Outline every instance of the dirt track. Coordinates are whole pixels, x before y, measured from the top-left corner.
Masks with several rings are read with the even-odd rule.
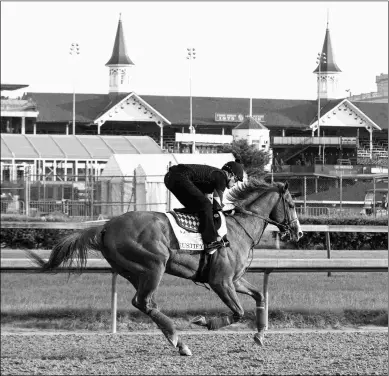
[[[291,375],[295,374],[352,375],[388,374],[388,361],[387,332],[381,328],[376,330],[314,331],[287,331],[267,332],[266,347],[258,347],[252,339],[254,332],[250,331],[238,332],[188,332],[180,333],[182,338],[193,352],[193,357],[181,357],[177,350],[170,346],[162,335],[156,332],[130,334],[84,334],[46,335],[30,333],[24,336],[9,333],[1,336],[2,353],[1,375],[23,375],[40,374],[45,375],[122,374],[130,375],[173,374],[252,374]]]

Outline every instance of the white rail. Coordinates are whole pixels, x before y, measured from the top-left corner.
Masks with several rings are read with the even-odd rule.
[[[290,272],[320,272],[324,271],[331,272],[388,272],[388,259],[266,259],[254,258],[248,268],[248,272],[264,272],[263,292],[265,299],[265,318],[266,330],[268,326],[268,316],[269,298],[268,283],[270,273],[279,272],[285,273]],[[111,306],[111,323],[112,333],[116,333],[117,301],[117,275],[111,268],[105,259],[88,259],[85,272],[92,273],[112,273]],[[1,273],[30,273],[39,272],[39,268],[33,264],[29,259],[1,259]],[[76,270],[76,267],[58,268],[58,272],[68,272]]]

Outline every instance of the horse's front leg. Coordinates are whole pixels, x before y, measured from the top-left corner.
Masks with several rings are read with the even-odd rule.
[[[243,278],[242,278],[234,282],[234,285],[237,292],[248,295],[254,298],[256,302],[256,320],[257,328],[258,332],[255,334],[254,339],[256,343],[262,346],[264,341],[264,335],[266,328],[267,324],[267,320],[265,308],[265,300],[263,295],[258,289]]]
[[[210,286],[227,306],[229,307],[233,314],[226,315],[221,317],[216,317],[208,319],[202,316],[197,317],[191,322],[194,324],[206,327],[210,330],[216,330],[226,326],[228,326],[239,321],[243,317],[244,313],[243,307],[239,301],[233,282],[228,278],[210,278],[208,282]]]

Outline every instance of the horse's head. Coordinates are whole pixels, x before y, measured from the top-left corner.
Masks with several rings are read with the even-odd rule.
[[[240,211],[244,213],[253,215],[262,219],[266,222],[278,226],[283,236],[289,234],[293,240],[299,241],[303,234],[295,209],[295,205],[288,189],[288,184],[277,183],[269,184],[260,179],[252,177],[240,186],[234,188],[229,192],[228,197],[229,201]]]
[[[269,216],[269,218],[275,222],[277,222],[277,226],[281,233],[281,239],[285,238],[288,234],[293,240],[298,241],[303,235],[303,233],[297,215],[294,202],[290,193],[288,189],[288,184],[287,182],[284,184],[278,184],[279,192],[278,190],[279,198],[276,203]]]

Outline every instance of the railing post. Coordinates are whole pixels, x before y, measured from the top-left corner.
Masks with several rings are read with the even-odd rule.
[[[165,211],[170,211],[172,209],[171,206],[171,194],[170,190],[166,188],[167,196],[167,205],[166,209],[168,209]],[[168,173],[172,165],[172,163],[170,160],[167,167],[167,171]]]
[[[134,206],[134,211],[137,211],[137,180],[136,169],[134,169],[133,187]]]
[[[326,238],[326,242],[327,256],[328,259],[331,259],[331,251],[330,234],[328,230],[325,234]],[[327,276],[329,277],[331,276],[331,272],[328,272]]]
[[[373,203],[372,201],[373,205],[373,213],[375,219],[376,217],[376,199],[375,201],[376,193],[376,180],[377,179],[373,178]]]
[[[278,231],[276,231],[275,234],[275,245],[276,249],[280,249],[280,235]]]
[[[90,176],[91,180],[91,220],[93,220],[94,216],[94,169],[93,162],[91,162],[91,172],[92,172]]]
[[[111,301],[111,305],[112,325],[112,334],[116,333],[116,329],[117,309],[117,283],[116,285],[117,279],[117,273],[113,271],[112,276],[112,282]]]
[[[25,209],[24,207],[25,211],[23,214],[24,214],[27,216],[31,215],[30,214],[30,168],[29,166],[25,166]],[[20,209],[19,212],[20,214]]]
[[[340,213],[342,216],[342,204],[343,188],[343,172],[341,169],[340,174]]]
[[[307,194],[307,178],[308,177],[304,176],[304,213],[306,216],[307,200],[306,198]]]

